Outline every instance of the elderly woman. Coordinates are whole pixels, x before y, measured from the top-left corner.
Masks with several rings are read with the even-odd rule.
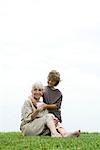
[[[46,108],[46,104],[42,103],[44,104],[39,105],[40,103],[40,98],[42,97],[43,93],[43,85],[39,82],[33,84],[31,92],[33,94],[31,95],[32,99],[30,97],[25,101],[23,106],[22,109],[22,117],[21,121],[22,121],[20,126],[20,130],[21,130],[23,135],[26,136],[30,136],[43,135],[47,135],[50,131],[51,136],[54,137],[61,137],[61,134],[57,132],[56,127],[54,120],[54,115],[50,113],[49,114]]]

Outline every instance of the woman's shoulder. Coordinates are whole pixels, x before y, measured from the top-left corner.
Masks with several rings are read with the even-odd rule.
[[[31,99],[28,97],[26,100],[25,98],[24,105],[28,105],[31,104]]]

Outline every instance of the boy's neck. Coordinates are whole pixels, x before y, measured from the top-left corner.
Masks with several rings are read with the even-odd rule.
[[[55,87],[51,87],[49,86],[50,89],[55,90]]]

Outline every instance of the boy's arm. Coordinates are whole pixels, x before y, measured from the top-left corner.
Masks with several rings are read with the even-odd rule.
[[[62,99],[62,94],[61,96],[57,101],[55,104],[46,104],[45,102],[46,107],[45,105],[45,109],[55,109],[53,110],[58,109],[62,108],[61,107]]]
[[[44,104],[44,108],[47,109],[57,109],[57,105],[55,104]]]

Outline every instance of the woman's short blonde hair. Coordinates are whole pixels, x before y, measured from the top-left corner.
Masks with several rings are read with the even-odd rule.
[[[60,73],[59,72],[55,70],[51,70],[48,75],[48,80],[51,80],[55,81],[55,86],[57,86],[61,80],[60,79]]]
[[[32,90],[36,89],[40,89],[43,90],[43,84],[39,81],[35,82],[32,86]]]

